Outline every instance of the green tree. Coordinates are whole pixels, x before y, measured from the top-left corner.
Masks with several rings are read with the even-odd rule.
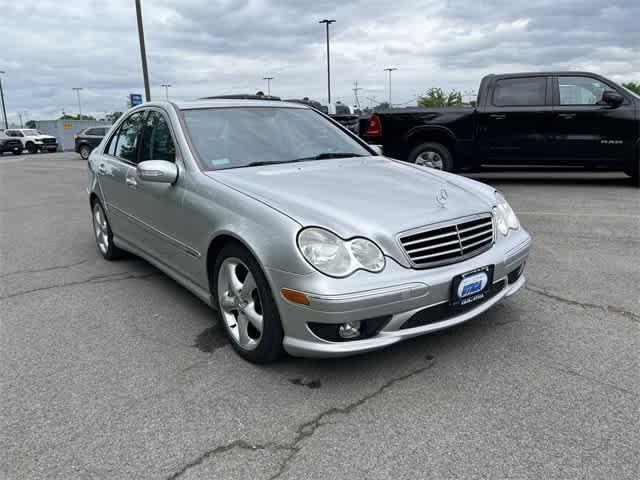
[[[30,120],[25,123],[25,128],[33,129],[37,129],[36,124],[34,120]]]
[[[58,118],[64,120],[95,120],[95,117],[94,117],[90,115],[85,115],[79,116],[81,115],[75,115],[65,114]]]
[[[430,88],[425,95],[418,99],[418,105],[424,107],[447,107],[458,106],[463,104],[461,91],[453,90],[446,92],[440,88]]]
[[[629,90],[639,95],[640,95],[640,83],[636,82],[630,82],[626,83],[621,84]]]
[[[375,111],[377,111],[386,109],[391,108],[390,104],[387,102],[382,102],[378,104],[372,109]]]
[[[104,116],[106,120],[112,122],[110,123],[115,123],[123,114],[123,112],[119,111],[114,112],[110,113]]]

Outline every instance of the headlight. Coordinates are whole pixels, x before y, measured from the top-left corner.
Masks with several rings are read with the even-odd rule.
[[[313,227],[302,230],[298,236],[298,246],[303,256],[310,264],[323,273],[335,277],[346,277],[360,269],[375,272],[381,271],[385,265],[384,255],[376,244],[366,238],[356,238],[346,241],[329,231]]]
[[[509,230],[516,230],[520,228],[520,223],[515,213],[502,194],[498,192],[495,193],[496,199],[496,207],[494,207],[493,211],[497,226],[499,232],[504,236],[508,235]]]

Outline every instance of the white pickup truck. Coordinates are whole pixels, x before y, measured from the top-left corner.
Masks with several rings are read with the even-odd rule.
[[[49,135],[42,134],[42,133],[35,129],[8,129],[3,132],[7,136],[16,138],[21,141],[24,148],[30,153],[36,153],[40,151],[56,152],[58,146],[56,137]]]

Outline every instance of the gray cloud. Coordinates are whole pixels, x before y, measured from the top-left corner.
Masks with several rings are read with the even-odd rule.
[[[267,75],[276,77],[272,84],[273,93],[288,97],[307,95],[319,99],[326,97],[324,29],[316,21],[327,16],[339,20],[332,27],[332,91],[341,101],[353,102],[352,81],[359,80],[362,98],[387,99],[385,67],[394,65],[393,92],[394,102],[407,102],[431,86],[475,90],[482,75],[492,72],[549,69],[592,69],[619,81],[640,80],[640,62],[638,58],[640,2],[627,0],[605,2],[564,0],[496,1],[448,0],[356,0],[348,1],[318,0],[311,3],[292,0],[142,1],[153,96],[160,96],[160,83],[172,83],[171,96],[182,98],[236,92],[251,92],[266,87],[261,78]],[[63,111],[77,112],[72,87],[82,86],[83,110],[98,115],[124,108],[126,93],[143,91],[133,2],[126,0],[105,1],[0,0],[0,30],[3,34],[0,62],[11,120],[15,121],[18,111],[28,112],[29,118],[49,118]]]

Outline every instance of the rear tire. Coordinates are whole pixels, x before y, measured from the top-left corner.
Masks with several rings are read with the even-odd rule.
[[[84,145],[80,147],[79,153],[81,157],[83,160],[87,160],[88,159],[91,152],[90,146]]]
[[[279,312],[266,278],[258,263],[248,250],[238,244],[230,243],[222,248],[216,260],[211,281],[211,287],[219,321],[235,351],[243,358],[248,361],[261,364],[270,363],[284,356],[282,341],[284,336]]]
[[[14,150],[13,149],[12,154],[17,156],[22,154],[22,150],[20,149],[16,150]]]
[[[632,162],[629,168],[625,170],[625,173],[631,177],[631,182],[634,187],[640,188],[640,150],[636,158]]]
[[[410,153],[408,157],[408,161],[417,165],[421,165],[449,172],[454,171],[453,159],[452,155],[448,148],[439,143],[433,142],[426,142],[415,147]]]

